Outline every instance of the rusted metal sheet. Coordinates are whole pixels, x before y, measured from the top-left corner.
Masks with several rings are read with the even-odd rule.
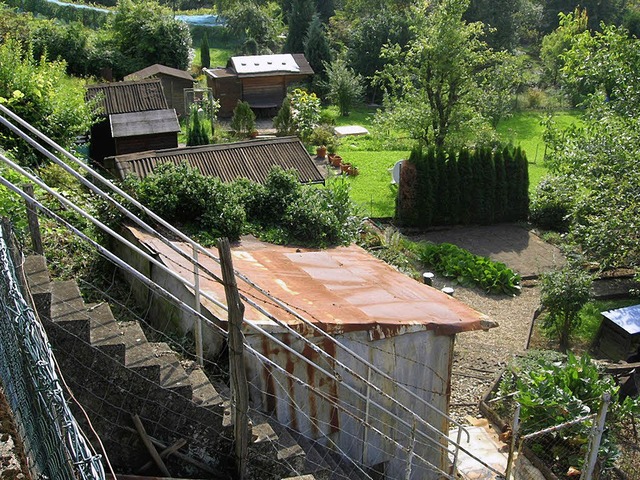
[[[487,317],[458,300],[406,276],[356,245],[324,249],[304,249],[269,244],[247,237],[232,249],[235,268],[264,290],[299,312],[316,325],[328,332],[337,335],[352,331],[367,331],[372,341],[418,331],[432,331],[436,334],[447,335],[482,329],[491,324]],[[130,227],[131,232],[147,247],[159,252],[161,260],[187,278],[192,278],[192,267],[189,262],[151,235]],[[246,283],[239,282],[240,291],[251,298],[270,314],[305,334],[312,334],[307,326]],[[224,291],[220,284],[203,274],[200,282],[201,288],[224,302]],[[248,306],[245,315],[246,320],[264,323],[276,332],[281,330],[263,314]],[[201,262],[217,276],[221,273],[215,261],[201,258]],[[183,251],[191,251],[186,245],[182,244]]]
[[[131,172],[142,179],[153,171],[156,166],[163,163],[172,163],[176,165],[185,163],[197,169],[204,175],[217,177],[226,183],[242,177],[263,184],[273,166],[279,166],[286,170],[291,169],[295,171],[299,181],[303,183],[318,183],[324,181],[324,177],[300,141],[297,137],[282,137],[277,139],[254,140],[229,144],[222,144],[144,152],[128,155],[114,156],[115,165],[119,176],[123,178]]]

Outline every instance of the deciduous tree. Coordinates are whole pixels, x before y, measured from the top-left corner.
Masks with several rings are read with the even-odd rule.
[[[482,39],[482,25],[478,23],[468,24],[461,18],[468,5],[467,0],[443,0],[435,5],[432,11],[419,10],[414,13],[416,38],[409,42],[405,50],[398,45],[384,49],[383,53],[389,60],[379,77],[387,86],[384,115],[387,119],[407,129],[412,137],[440,148],[444,146],[452,132],[458,132],[469,122],[482,120],[481,104],[484,93],[480,88],[481,80],[478,73],[495,59],[493,53]]]

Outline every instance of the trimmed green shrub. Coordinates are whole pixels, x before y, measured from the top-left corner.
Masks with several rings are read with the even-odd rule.
[[[398,221],[407,226],[429,227],[434,225],[471,224],[488,224],[508,221],[527,220],[529,206],[527,160],[521,149],[479,147],[472,151],[463,148],[457,153],[451,150],[448,154],[433,148],[426,149],[414,148],[407,162],[414,167],[416,179],[404,177],[399,189],[396,213]]]
[[[562,178],[556,177],[547,177],[542,180],[538,186],[534,197],[531,203],[531,210],[530,219],[534,225],[546,230],[551,230],[559,232],[567,232],[569,225],[569,214],[572,209],[574,192],[572,188]]]
[[[230,126],[238,135],[247,136],[255,129],[255,123],[256,117],[249,104],[246,102],[238,100],[238,103],[234,109]]]
[[[303,186],[298,182],[295,172],[276,167],[272,169],[263,185],[243,179],[227,184],[216,178],[203,176],[197,170],[185,165],[164,164],[157,167],[154,173],[141,180],[130,177],[125,182],[126,187],[135,193],[139,200],[168,221],[210,238],[225,236],[236,240],[242,233],[251,233],[267,241],[278,243],[294,243],[322,247],[337,244],[345,244],[354,240],[361,224],[355,205],[349,198],[348,183],[336,180],[323,188],[314,186]]]
[[[424,265],[432,267],[439,273],[459,284],[466,286],[471,285],[477,285],[489,293],[497,293],[516,294],[520,292],[520,276],[501,262],[495,262],[485,257],[477,256],[466,250],[448,243],[437,244],[422,242],[414,246],[417,257]]]

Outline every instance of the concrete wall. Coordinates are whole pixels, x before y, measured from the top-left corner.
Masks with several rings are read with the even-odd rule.
[[[148,312],[147,318],[154,327],[166,333],[172,332],[182,336],[188,335],[192,336],[195,328],[195,315],[182,309],[172,301],[161,295],[153,292],[143,283],[127,272],[120,271],[131,286],[133,294],[138,304]],[[111,249],[116,255],[136,270],[167,290],[182,301],[193,308],[195,304],[195,298],[193,290],[186,287],[183,283],[156,267],[149,261],[123,244],[114,242]],[[202,328],[203,338],[203,348],[205,357],[215,359],[222,350],[226,342],[217,329],[203,322]],[[154,255],[145,246],[141,245],[128,229],[121,229],[121,234],[132,243],[148,253]],[[214,323],[226,329],[226,322],[222,322],[204,306],[201,306],[202,314]]]
[[[397,448],[391,438],[408,445],[412,427],[402,425],[394,416],[399,416],[412,426],[414,418],[373,389],[367,389],[363,382],[339,367],[342,383],[337,382],[297,357],[255,335],[248,335],[247,339],[252,346],[321,393],[317,394],[283,374],[272,370],[251,357],[247,358],[253,405],[276,414],[278,420],[311,438],[320,439],[326,436],[351,458],[371,467],[386,461],[387,478],[404,478],[406,463],[406,452]],[[367,332],[355,332],[339,336],[339,341],[407,387],[430,404],[445,412],[448,408],[450,389],[450,373],[453,351],[454,336],[436,336],[432,332],[425,331],[401,335],[371,342]],[[401,390],[391,380],[384,380],[375,373],[370,377],[373,384],[411,409],[418,417],[427,421],[440,432],[448,433],[448,421]],[[446,472],[447,464],[446,452],[441,447],[442,438],[430,431],[429,439],[418,433],[415,453]],[[311,339],[315,343],[364,378],[368,378],[367,368],[325,339]],[[307,358],[311,358],[328,371],[333,373],[335,365],[320,358],[314,350],[287,334],[280,334],[279,338]],[[437,479],[439,475],[426,467],[425,463],[415,459],[411,479]],[[350,385],[363,395],[364,399],[358,396],[345,385]],[[365,431],[362,423],[364,419],[372,426]],[[374,407],[373,401],[389,411]],[[418,423],[418,429],[427,430]]]

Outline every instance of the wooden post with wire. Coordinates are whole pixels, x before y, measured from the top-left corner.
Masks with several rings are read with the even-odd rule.
[[[26,199],[25,199],[27,214],[28,224],[34,252],[39,255],[43,255],[43,249],[40,228],[36,209],[34,203]],[[31,198],[34,198],[34,191],[33,184],[29,183],[24,183],[22,187],[23,191]]]
[[[223,281],[228,308],[228,328],[229,336],[228,340],[229,350],[230,375],[232,392],[232,406],[234,410],[232,416],[234,422],[235,454],[237,465],[237,479],[243,480],[246,474],[248,455],[249,428],[248,421],[248,389],[243,352],[243,341],[242,326],[244,314],[244,306],[240,300],[232,262],[229,240],[225,237],[217,241]]]

